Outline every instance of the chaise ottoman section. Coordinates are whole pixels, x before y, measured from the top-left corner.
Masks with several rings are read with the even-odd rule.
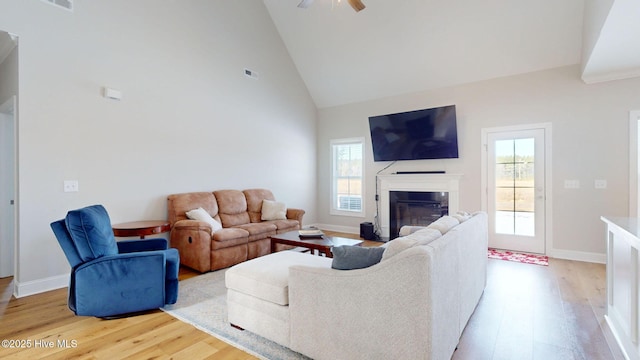
[[[286,346],[290,343],[289,305],[289,267],[296,265],[304,265],[330,268],[332,259],[291,251],[282,251],[253,259],[236,265],[227,270],[225,277],[225,283],[227,288],[228,318],[229,322],[234,325]]]

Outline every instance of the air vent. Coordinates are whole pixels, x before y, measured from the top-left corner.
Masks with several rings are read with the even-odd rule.
[[[73,12],[73,0],[42,0],[42,1],[50,4],[55,6],[63,8],[69,11]]]
[[[245,68],[244,71],[244,75],[251,78],[256,79],[258,79],[258,73],[249,69]]]

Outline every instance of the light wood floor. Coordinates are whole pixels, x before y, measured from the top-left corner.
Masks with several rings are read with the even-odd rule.
[[[604,320],[605,304],[605,265],[551,259],[548,267],[515,263],[498,260],[489,260],[488,283],[483,296],[462,337],[453,360],[508,359],[577,359],[623,359]],[[0,339],[30,341],[31,349],[14,349],[0,348],[0,358],[27,359],[115,359],[120,358],[151,359],[255,359],[252,356],[158,310],[124,319],[108,320],[74,316],[66,304],[66,288],[19,299],[11,298],[11,278],[0,279]],[[180,272],[180,280],[199,275],[184,267]],[[368,242],[364,246],[376,246],[380,243]],[[357,238],[357,234],[341,236]],[[370,334],[383,338],[385,334]],[[45,348],[51,341],[54,347]]]

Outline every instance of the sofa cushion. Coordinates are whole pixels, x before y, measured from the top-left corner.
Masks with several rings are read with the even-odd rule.
[[[275,224],[277,228],[278,233],[296,230],[300,229],[299,223],[298,220],[287,219],[285,220],[277,220],[263,221],[264,223],[268,223]]]
[[[210,214],[200,207],[186,212],[187,217],[190,219],[202,221],[207,222],[211,227],[211,232],[212,234],[222,229],[222,225],[216,220],[212,218]]]
[[[274,201],[268,200],[263,200],[261,215],[261,220],[286,220],[286,215],[287,209],[285,203],[281,202]]]
[[[430,228],[438,230],[443,235],[447,233],[450,229],[458,225],[459,221],[455,218],[451,216],[443,216],[434,222],[428,225],[427,228]]]
[[[349,270],[366,268],[381,262],[382,256],[386,249],[379,247],[342,246],[336,246],[331,249],[333,255],[332,268],[340,270]]]
[[[409,235],[419,230],[426,228],[426,226],[417,226],[406,225],[402,226],[399,232],[399,236],[401,237]]]
[[[310,255],[293,251],[283,251],[270,254],[247,261],[236,265],[228,269],[225,275],[225,283],[227,288],[277,304],[282,305],[289,305],[289,290],[288,286],[289,272],[289,267],[293,265],[304,265],[329,268],[331,265],[331,259],[324,257]]]
[[[234,243],[245,243],[248,241],[249,233],[248,231],[243,229],[237,228],[224,228],[218,231],[213,234],[212,238],[214,241],[221,242],[234,241]]]
[[[245,196],[243,192],[238,190],[219,190],[213,192],[217,201],[219,213],[218,214],[224,228],[231,227],[238,225],[250,223],[250,218],[247,209],[247,204]]]
[[[244,229],[249,232],[249,242],[257,239],[266,238],[271,235],[275,235],[277,230],[276,224],[265,222],[259,223],[249,223],[235,226],[234,228]]]
[[[65,219],[66,226],[79,254],[83,261],[89,261],[104,256],[118,254],[118,250],[108,214],[105,208],[101,205],[94,205],[85,208],[69,211]]]
[[[216,219],[218,212],[218,207],[216,199],[212,192],[193,192],[189,193],[173,194],[168,196],[168,219],[171,223],[172,227],[178,221],[188,219],[186,212],[193,209],[201,207],[202,208],[215,219]]]
[[[261,222],[263,200],[268,200],[275,201],[275,197],[271,191],[267,189],[248,189],[243,191],[246,199],[247,205],[247,210],[249,214],[251,222]]]
[[[386,260],[399,253],[407,249],[415,246],[426,245],[442,236],[442,235],[438,230],[430,228],[425,228],[407,236],[391,240],[386,247],[382,257],[382,261]]]

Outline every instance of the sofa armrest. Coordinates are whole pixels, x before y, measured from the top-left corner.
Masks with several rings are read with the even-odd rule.
[[[172,232],[175,228],[175,230],[189,230],[191,231],[196,230],[196,231],[200,230],[207,231],[211,234],[212,229],[210,224],[204,221],[188,219],[185,220],[180,220],[174,223],[172,227]]]
[[[299,223],[301,229],[302,227],[302,220],[305,213],[305,210],[292,208],[287,208],[287,212],[286,215],[287,219],[297,220]]]
[[[160,251],[164,253],[165,259],[165,304],[173,304],[177,301],[180,259],[178,250],[174,248],[168,248],[168,243],[167,239],[157,238],[155,239],[131,240],[125,240],[117,242],[118,248],[120,254],[131,253],[138,253],[150,251]]]
[[[429,306],[432,293],[430,289],[431,277],[428,271],[429,255],[422,249],[410,249],[403,254],[399,254],[369,268],[346,271],[305,266],[291,266],[289,273],[289,295],[291,338],[291,348],[312,358],[318,359],[375,357],[380,358],[420,358],[426,355],[435,336]],[[385,342],[379,338],[370,334],[384,334]],[[404,346],[410,341],[412,346]]]
[[[179,250],[181,264],[202,272],[207,272],[211,270],[211,265],[212,237],[210,225],[206,222],[194,220],[178,220],[174,225],[170,233],[170,246]]]

